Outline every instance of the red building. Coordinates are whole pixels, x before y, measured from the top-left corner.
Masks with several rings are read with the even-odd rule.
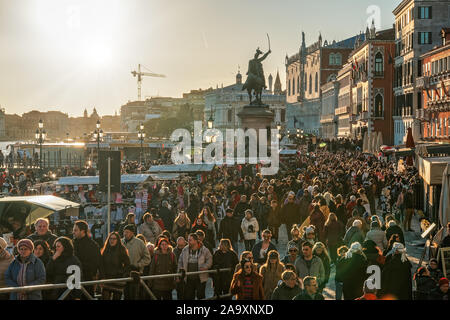
[[[418,110],[417,118],[422,121],[422,129],[424,140],[438,142],[450,142],[450,28],[441,29],[442,45],[421,56],[422,66],[422,76],[418,80],[417,86],[423,90],[423,108]]]

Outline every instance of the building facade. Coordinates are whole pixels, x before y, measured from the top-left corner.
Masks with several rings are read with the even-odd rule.
[[[394,120],[395,133],[394,144],[399,145],[405,142],[407,129],[411,126],[415,140],[419,139],[422,135],[420,122],[416,120],[415,116],[422,107],[422,90],[416,87],[416,78],[421,76],[420,71],[421,67],[420,56],[431,50],[435,46],[440,44],[440,34],[441,28],[447,24],[450,18],[449,0],[404,0],[395,8],[393,12],[395,16],[395,39],[396,43],[395,60],[395,69],[394,92],[395,97]]]
[[[339,88],[339,83],[334,76],[332,79],[321,87],[322,93],[322,102],[320,122],[321,125],[320,136],[326,139],[332,139],[337,137],[337,123],[336,119],[335,110],[338,104]]]
[[[302,42],[298,53],[290,57],[286,56],[285,67],[286,65],[286,101],[287,123],[286,125],[288,129],[303,129],[305,133],[319,134],[321,125],[322,94],[321,87],[323,85],[336,77],[344,62],[354,47],[356,36],[340,42],[333,41],[332,43],[322,42],[322,38],[320,35],[317,42],[306,48],[305,38],[305,34],[302,32]]]
[[[352,123],[354,116],[352,110],[352,103],[351,105],[352,97],[352,78],[352,63],[346,63],[343,67],[338,73],[337,77],[338,87],[338,99],[337,106],[335,110],[335,113],[337,125],[337,138],[347,138],[351,136],[352,128]]]
[[[441,30],[441,45],[420,57],[422,64],[422,77],[417,78],[417,87],[422,90],[423,104],[423,108],[418,110],[417,117],[422,124],[423,139],[427,141],[450,143],[450,28],[445,28]]]
[[[393,58],[395,49],[394,36],[394,29],[390,29],[377,32],[373,23],[371,29],[366,29],[365,41],[359,43],[355,49],[351,54],[348,61],[351,66],[351,88],[352,94],[351,105],[352,115],[354,115],[352,129],[352,136],[362,139],[366,133],[370,136],[375,133],[377,137],[381,131],[384,144],[392,145],[394,141],[394,129],[392,116],[393,104],[393,87],[394,62]]]

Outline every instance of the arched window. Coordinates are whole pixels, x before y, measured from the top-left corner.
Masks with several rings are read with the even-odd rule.
[[[383,56],[381,52],[378,52],[375,57],[375,76],[384,76],[383,60]]]
[[[288,94],[290,97],[291,93],[291,79],[289,79],[288,90]]]
[[[294,77],[292,80],[293,81],[292,90],[292,94],[295,95],[296,90],[295,79]]]
[[[374,116],[377,117],[384,117],[384,110],[383,97],[381,94],[377,94],[375,98],[375,107]]]
[[[309,94],[312,94],[312,76],[310,73],[309,80]]]
[[[335,65],[335,54],[333,53],[331,53],[329,57],[329,64],[331,65]]]
[[[315,78],[315,92],[318,92],[318,74],[316,71]]]
[[[335,64],[337,65],[341,65],[342,63],[342,55],[339,53],[338,52],[335,56]]]

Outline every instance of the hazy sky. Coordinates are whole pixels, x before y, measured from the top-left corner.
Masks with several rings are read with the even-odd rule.
[[[244,75],[247,71],[248,62],[258,46],[265,52],[268,47],[266,33],[270,34],[272,54],[263,62],[266,76],[279,70],[283,86],[285,82],[284,61],[286,53],[293,54],[299,49],[302,29],[306,34],[307,46],[317,40],[320,31],[324,40],[342,40],[364,30],[370,14],[366,9],[373,4],[380,8],[380,26],[384,29],[392,26],[394,19],[392,11],[402,0],[234,0],[4,0],[0,0],[0,105],[9,113],[21,113],[36,109],[44,111],[60,110],[74,116],[81,116],[85,106],[91,114],[94,105],[100,114],[112,114],[128,101],[137,99],[137,84],[130,72],[140,63],[156,73],[166,74],[167,78],[144,78],[142,96],[147,97],[156,95],[178,97],[192,89],[214,87],[233,83],[239,64]]]

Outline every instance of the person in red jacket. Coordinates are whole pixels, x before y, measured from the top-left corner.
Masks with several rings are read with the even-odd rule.
[[[355,299],[356,300],[378,300],[377,297],[377,290],[374,283],[373,284],[371,279],[370,281],[369,279],[364,282],[363,292],[364,292],[363,296],[360,297]]]

